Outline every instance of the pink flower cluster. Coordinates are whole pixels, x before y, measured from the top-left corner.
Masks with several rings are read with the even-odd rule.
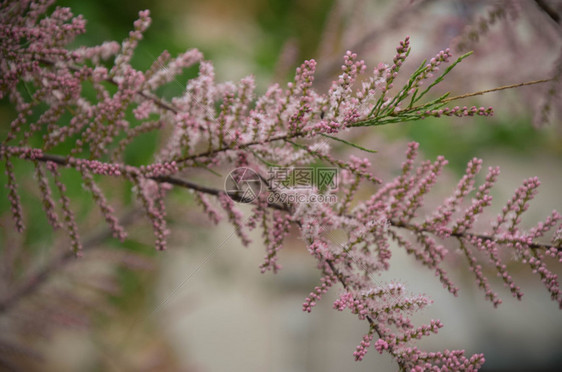
[[[264,241],[266,248],[266,254],[264,259],[264,263],[260,265],[260,269],[263,274],[266,270],[271,270],[275,273],[282,268],[278,262],[277,252],[282,248],[283,241],[286,235],[288,235],[290,224],[290,217],[278,211],[273,211],[271,218],[272,221],[268,221],[268,214],[265,209],[262,214],[260,212]],[[270,223],[272,223],[272,228],[269,228]]]

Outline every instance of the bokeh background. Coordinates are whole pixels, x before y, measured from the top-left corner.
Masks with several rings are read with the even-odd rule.
[[[122,245],[103,235],[103,226],[77,175],[63,174],[82,230],[91,248],[82,260],[69,260],[55,264],[40,289],[27,297],[9,312],[0,316],[0,369],[64,371],[395,371],[397,366],[388,357],[371,350],[363,362],[354,363],[352,354],[367,329],[354,316],[330,309],[336,288],[309,314],[301,312],[302,301],[319,280],[315,265],[295,231],[287,240],[280,259],[284,269],[276,275],[258,272],[264,251],[256,231],[251,247],[243,248],[226,223],[215,227],[204,220],[188,192],[174,190],[168,204],[172,232],[169,251],[155,253],[146,221],[131,216],[131,237]],[[478,1],[274,0],[212,1],[171,0],[64,0],[56,2],[87,18],[87,33],[76,40],[75,45],[92,45],[125,38],[140,10],[150,8],[153,22],[134,55],[133,66],[145,70],[165,48],[173,55],[195,47],[214,63],[218,81],[235,80],[254,74],[260,94],[273,82],[286,83],[303,59],[316,58],[319,64],[316,88],[325,89],[336,75],[345,50],[354,50],[372,67],[392,59],[397,42],[410,34],[413,50],[406,68],[411,70],[443,48],[474,50],[474,54],[454,70],[441,89],[454,95],[551,77],[562,47],[562,27],[533,1]],[[493,118],[449,118],[365,129],[348,134],[349,140],[380,151],[370,157],[374,172],[387,179],[396,174],[407,142],[417,140],[425,157],[445,156],[450,162],[444,181],[431,196],[436,201],[448,194],[472,157],[483,157],[485,166],[499,165],[503,171],[493,194],[495,203],[486,215],[492,216],[526,177],[539,176],[543,184],[522,225],[530,227],[556,209],[562,211],[562,124],[555,114],[547,124],[536,123],[548,88],[546,84],[493,93],[461,102],[495,107]],[[442,289],[437,279],[397,249],[389,272],[373,280],[400,280],[414,292],[428,293],[436,303],[415,318],[421,323],[439,317],[446,328],[419,343],[429,349],[466,348],[468,353],[485,352],[485,371],[561,370],[562,366],[562,315],[536,277],[519,265],[511,267],[526,296],[519,304],[495,282],[505,303],[496,310],[485,300],[462,261],[448,262],[453,277],[462,287],[456,299]],[[7,293],[66,249],[64,236],[51,232],[40,208],[29,208],[39,202],[30,167],[15,163],[29,227],[24,236],[13,234],[6,189],[0,191],[0,230],[1,268],[0,294]],[[144,134],[127,149],[126,162],[136,165],[148,163],[161,138]],[[103,185],[125,213],[133,205],[131,189],[110,179]],[[198,70],[193,67],[158,92],[164,97],[178,96]],[[0,102],[0,134],[4,134],[14,112],[7,101]],[[504,17],[483,30],[478,20],[487,18],[494,5],[504,10]],[[561,1],[544,1],[562,15]],[[215,187],[222,187],[222,177],[204,179]],[[374,190],[365,186],[360,194],[367,198]],[[350,150],[335,148],[335,153],[346,157]],[[0,184],[7,182],[2,171]]]

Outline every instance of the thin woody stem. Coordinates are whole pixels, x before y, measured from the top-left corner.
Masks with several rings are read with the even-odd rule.
[[[227,151],[242,149],[261,144],[301,137],[305,134],[301,132],[296,133],[288,134],[284,134],[276,136],[273,136],[263,141],[253,141],[241,144],[234,144],[234,147],[226,147],[203,152],[202,153],[186,156],[174,161],[179,162],[183,162],[213,156],[219,153]]]
[[[326,260],[326,262],[345,290],[347,291],[349,287],[345,280],[343,276],[337,269],[334,264],[331,260]],[[371,316],[367,315],[365,317],[369,324],[381,339],[383,337],[383,333],[380,328],[378,324],[373,320]],[[393,349],[389,347],[388,352],[394,357],[395,357],[400,368],[400,371],[406,371],[404,363],[398,356]]]
[[[444,103],[457,100],[475,96],[482,95],[488,93],[504,90],[516,88],[524,86],[539,84],[551,81],[551,79],[544,79],[532,81],[516,84],[504,86],[486,90],[470,93],[465,94],[453,97],[447,98],[440,102]]]

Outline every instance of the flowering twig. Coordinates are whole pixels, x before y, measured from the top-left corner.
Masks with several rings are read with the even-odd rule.
[[[411,50],[409,37],[401,41],[391,64],[381,63],[368,74],[366,63],[351,51],[345,53],[340,74],[325,93],[313,89],[317,61],[307,60],[296,70],[295,78],[284,87],[274,83],[262,96],[256,96],[254,78],[249,76],[236,83],[216,83],[213,65],[194,49],[174,58],[164,51],[147,71],[139,71],[130,64],[133,53],[151,21],[149,11],[141,11],[133,29],[121,44],[112,42],[89,48],[67,49],[69,41],[85,31],[84,20],[61,7],[48,14],[46,2],[33,2],[31,9],[11,0],[12,9],[1,16],[0,98],[9,97],[18,113],[0,147],[0,157],[6,165],[10,203],[16,227],[23,232],[25,219],[13,163],[20,160],[35,165],[41,198],[48,220],[55,229],[60,223],[50,188],[50,176],[59,192],[64,221],[73,248],[37,274],[41,279],[84,247],[61,174],[61,169],[77,170],[114,236],[125,241],[126,234],[95,177],[114,177],[130,181],[141,208],[153,227],[156,248],[164,251],[169,233],[165,199],[172,185],[193,191],[204,212],[215,224],[224,216],[244,244],[249,244],[248,229],[261,227],[266,253],[261,272],[280,270],[277,255],[292,223],[297,226],[322,275],[322,283],[314,288],[302,308],[310,312],[326,291],[339,282],[345,291],[333,305],[338,310],[348,309],[370,325],[354,356],[361,361],[375,336],[379,336],[373,347],[379,352],[389,352],[402,370],[477,370],[484,361],[481,353],[466,358],[462,350],[428,353],[411,346],[414,340],[436,332],[443,326],[437,319],[416,329],[409,315],[432,302],[425,296],[410,295],[399,282],[375,286],[371,274],[389,269],[394,249],[403,249],[435,274],[447,290],[455,295],[458,291],[442,264],[449,251],[439,240],[457,243],[484,294],[496,307],[502,300],[492,292],[476,252],[483,253],[516,299],[522,296],[500,254],[502,250],[513,253],[541,278],[552,299],[562,306],[557,278],[547,265],[547,256],[562,260],[562,217],[555,211],[528,232],[520,227],[521,218],[540,183],[531,177],[514,193],[489,231],[474,232],[475,221],[492,202],[490,191],[499,174],[499,168],[489,168],[486,179],[469,202],[463,200],[471,194],[482,160],[472,159],[453,193],[430,216],[420,213],[427,195],[436,184],[447,162],[443,156],[415,165],[418,144],[410,143],[399,177],[385,181],[370,171],[370,160],[352,156],[342,159],[331,154],[330,139],[363,150],[367,150],[337,136],[356,127],[373,127],[434,117],[491,116],[492,107],[445,107],[448,102],[491,92],[544,82],[540,80],[451,97],[449,93],[427,100],[430,93],[469,53],[451,62],[452,53],[447,48],[421,64],[401,86],[400,74]],[[247,202],[245,198],[192,181],[192,169],[202,168],[214,172],[227,166],[253,170],[263,182],[270,165],[292,169],[317,163],[338,167],[346,181],[341,186],[342,201],[334,204],[308,201],[273,202],[267,197],[282,191],[271,185],[253,203],[247,223],[235,202]],[[136,137],[149,132],[161,133],[164,127],[170,131],[148,165],[134,166],[127,164],[122,156]],[[173,80],[184,68],[199,63],[199,76],[189,80],[182,95],[165,102],[154,93],[156,88]],[[39,287],[33,278],[0,304],[3,310]],[[295,196],[327,195],[336,191],[293,188],[285,191]],[[365,180],[377,188],[368,200],[360,200],[357,190]],[[327,239],[336,230],[345,232],[347,240],[334,248]],[[81,91],[85,85],[93,89],[96,98],[88,97]],[[550,243],[541,243],[552,230],[556,231]],[[99,61],[113,57],[115,62],[109,67]],[[433,77],[445,64],[450,63],[438,77]],[[51,176],[37,166],[45,164]]]

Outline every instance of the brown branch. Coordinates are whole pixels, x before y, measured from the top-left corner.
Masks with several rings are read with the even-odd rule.
[[[539,8],[547,14],[553,21],[559,25],[561,24],[561,20],[560,16],[546,1],[542,0],[535,0],[535,2]]]
[[[495,237],[487,235],[468,232],[457,232],[449,234],[451,237],[460,238],[470,239],[474,238],[479,239],[485,241],[494,241],[498,240]],[[394,226],[394,227],[406,229],[415,232],[421,232],[430,233],[434,234],[434,231],[416,225],[393,221],[389,221],[390,225]],[[562,247],[558,247],[553,245],[540,243],[533,243],[529,244],[525,243],[529,248],[534,249],[543,249],[547,250],[553,248],[562,251]],[[502,244],[502,242],[499,243]]]
[[[160,183],[166,183],[211,195],[218,196],[226,192],[223,190],[209,187],[174,176],[149,176],[144,178],[153,180]],[[30,160],[34,160],[44,162],[52,162],[65,167],[67,166],[72,167],[70,159],[75,159],[70,157],[65,157],[53,154],[43,154],[40,156],[35,156],[32,158],[26,154],[23,154],[23,158]],[[279,209],[284,210],[283,207],[276,204],[269,203],[268,206],[274,209]],[[11,147],[0,145],[0,153]],[[130,165],[128,169],[133,169],[141,173],[139,169]],[[242,201],[242,199],[237,199],[238,197],[234,195],[231,196],[236,201]]]

